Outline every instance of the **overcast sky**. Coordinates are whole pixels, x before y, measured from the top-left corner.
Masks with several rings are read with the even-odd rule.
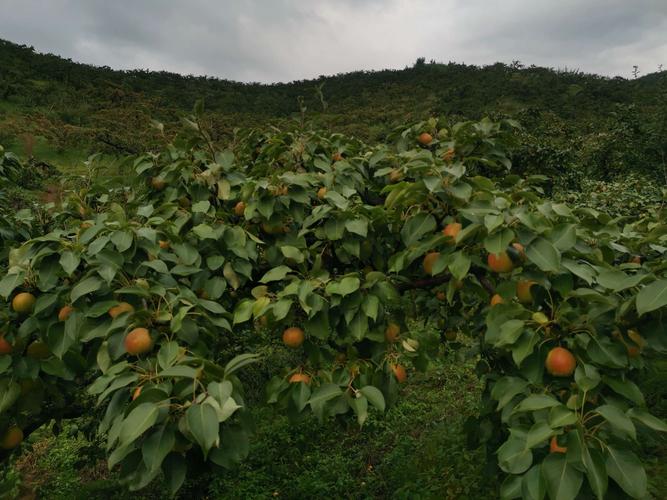
[[[269,82],[298,80],[348,71],[406,67],[421,56],[441,62],[453,61],[481,65],[519,60],[523,63],[629,77],[635,63],[643,74],[656,71],[661,63],[667,68],[667,0],[0,0],[0,38],[34,46],[38,51],[55,53],[76,61],[122,69],[139,68],[199,75],[203,74],[236,80]]]

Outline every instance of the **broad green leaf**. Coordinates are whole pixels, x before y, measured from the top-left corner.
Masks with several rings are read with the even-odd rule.
[[[257,354],[250,353],[246,353],[235,356],[232,360],[230,360],[225,367],[225,377],[227,377],[244,367],[258,361],[261,357]]]
[[[484,248],[491,254],[498,254],[505,251],[508,246],[515,237],[514,232],[510,229],[505,228],[505,229],[489,235],[484,240]]]
[[[78,283],[72,290],[70,299],[72,303],[76,302],[79,298],[91,293],[100,289],[104,282],[100,279],[96,277],[89,277]]]
[[[543,238],[539,238],[527,246],[526,251],[527,258],[536,265],[543,271],[548,272],[555,272],[560,269],[561,259],[560,253],[551,242]]]
[[[134,441],[157,422],[159,414],[159,408],[153,403],[147,402],[139,405],[131,411],[127,417],[123,421],[119,436],[119,446],[124,446]]]
[[[656,431],[663,432],[667,432],[667,423],[660,419],[652,415],[646,411],[639,408],[632,408],[626,412],[626,415],[631,418]]]
[[[546,483],[541,473],[541,469],[540,465],[534,465],[530,470],[523,475],[521,483],[521,495],[523,500],[542,500],[546,493]]]
[[[490,396],[498,401],[497,411],[501,410],[504,407],[518,394],[522,393],[529,385],[528,381],[517,377],[507,376],[498,380],[493,386]]]
[[[268,283],[274,281],[279,281],[285,278],[292,270],[292,269],[287,266],[282,265],[272,269],[263,275],[260,281],[262,283]]]
[[[175,444],[175,437],[174,430],[169,426],[163,426],[151,434],[144,442],[142,446],[142,455],[144,464],[148,470],[152,470],[159,469],[167,455],[171,452]]]
[[[647,478],[646,473],[638,457],[631,451],[627,449],[608,445],[607,449],[606,466],[608,475],[630,496],[638,499],[646,497],[647,491]]]
[[[436,228],[436,220],[432,215],[422,212],[408,219],[401,230],[401,236],[405,246],[409,247],[415,244],[426,234],[435,232]]]
[[[8,299],[11,294],[15,288],[22,284],[25,278],[25,271],[19,271],[21,272],[11,274],[7,274],[0,282],[0,294],[4,299]]]
[[[526,440],[511,435],[508,440],[497,450],[498,460],[498,464],[503,471],[512,474],[521,474],[526,471],[532,465],[533,459],[533,455],[531,449],[526,446]]]
[[[567,460],[564,454],[560,453],[551,453],[545,457],[540,468],[547,487],[547,490],[550,500],[571,500],[577,497],[583,483],[583,476],[582,472],[573,467]]]
[[[644,314],[661,308],[667,305],[667,279],[660,279],[642,288],[636,297],[637,311],[640,316]]]
[[[560,405],[561,403],[552,396],[541,394],[534,394],[529,396],[520,403],[514,408],[513,413],[539,410]]]
[[[629,436],[633,439],[636,439],[636,432],[635,427],[630,418],[625,413],[615,406],[608,404],[597,407],[595,410],[600,415],[617,431],[619,431]]]
[[[375,387],[369,385],[361,388],[360,391],[368,400],[371,404],[384,413],[385,409],[385,400],[383,395],[381,391]]]
[[[207,404],[193,404],[185,413],[186,420],[190,431],[202,450],[204,457],[207,457],[209,450],[218,443],[219,433],[219,425],[218,416],[214,408]]]
[[[600,500],[604,499],[608,486],[608,476],[604,458],[601,452],[594,448],[582,447],[582,458],[588,483],[596,497]]]
[[[21,392],[19,384],[15,382],[8,379],[0,379],[0,415],[10,408],[15,402],[18,398]]]

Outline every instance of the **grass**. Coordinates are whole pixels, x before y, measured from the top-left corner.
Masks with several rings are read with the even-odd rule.
[[[411,373],[398,403],[383,415],[374,412],[361,430],[352,417],[320,423],[310,416],[299,423],[293,423],[271,407],[254,404],[253,415],[257,426],[249,457],[235,469],[187,480],[178,498],[242,499],[295,498],[484,499],[497,497],[497,478],[484,474],[485,459],[484,450],[466,449],[463,421],[477,410],[481,386],[474,372],[474,360],[463,361],[454,354],[447,354],[427,374]],[[57,438],[47,431],[31,439],[32,444],[15,463],[14,468],[22,477],[21,491],[27,499],[31,492],[41,499],[127,499],[129,494],[120,483],[117,473],[107,470],[99,444],[88,441],[72,421]],[[667,498],[667,439],[650,434],[640,434],[649,479],[651,499]],[[651,410],[664,419],[667,415],[667,389],[665,383],[665,366],[660,366],[641,382]],[[167,497],[166,489],[157,481],[145,489],[131,497],[147,500]]]

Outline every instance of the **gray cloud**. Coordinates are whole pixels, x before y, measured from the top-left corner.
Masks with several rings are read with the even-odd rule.
[[[114,0],[3,0],[0,21],[0,37],[34,46],[39,51],[56,53],[77,61],[123,69],[140,68],[209,75],[241,81],[287,81],[361,69],[402,68],[421,56],[443,62],[452,61],[483,65],[499,61],[572,68],[608,75],[629,76],[634,63],[645,73],[655,71],[659,64],[667,64],[667,0],[502,0],[225,0]]]

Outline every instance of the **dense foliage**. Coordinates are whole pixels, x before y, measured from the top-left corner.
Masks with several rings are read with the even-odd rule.
[[[653,73],[637,79],[608,78],[572,71],[499,64],[482,67],[451,63],[445,64],[420,62],[404,70],[362,71],[297,82],[267,85],[234,82],[207,77],[183,76],[165,72],[121,71],[79,64],[50,54],[39,54],[31,48],[0,40],[0,143],[22,149],[24,153],[67,164],[97,151],[136,153],[160,146],[163,137],[150,123],[153,118],[165,123],[163,131],[171,139],[180,128],[180,118],[191,109],[196,100],[205,98],[213,139],[230,139],[236,127],[263,126],[268,122],[284,126],[286,122],[301,121],[304,115],[324,128],[353,135],[370,142],[382,142],[396,126],[428,116],[444,115],[458,119],[478,119],[489,114],[499,118],[516,118],[526,127],[518,138],[522,146],[515,151],[514,171],[564,176],[571,187],[586,176],[607,179],[633,170],[664,182],[667,151],[666,72]]]
[[[437,350],[432,339],[414,335],[414,321],[430,322],[440,328],[442,339],[478,360],[477,371],[485,387],[480,415],[468,422],[472,444],[483,444],[505,478],[499,491],[504,498],[570,498],[580,494],[602,498],[611,490],[642,499],[646,491],[646,475],[636,452],[637,428],[665,432],[666,424],[650,414],[634,377],[665,352],[667,226],[663,206],[656,204],[639,216],[615,218],[593,208],[571,206],[544,198],[545,176],[513,176],[507,146],[514,142],[517,124],[511,120],[450,123],[433,119],[393,131],[384,144],[374,146],[337,134],[301,130],[239,133],[225,150],[216,147],[198,115],[187,121],[192,131],[158,153],[137,156],[123,183],[93,184],[79,188],[53,217],[50,230],[11,250],[0,293],[6,299],[0,358],[0,423],[4,449],[13,449],[27,433],[55,417],[65,417],[75,408],[99,408],[110,468],[119,465],[130,489],[142,489],[163,472],[173,493],[204,465],[227,468],[246,457],[249,447],[248,405],[240,375],[267,354],[261,344],[240,342],[253,330],[283,343],[280,371],[265,387],[267,401],[297,421],[312,413],[321,420],[353,418],[363,427],[371,412],[381,413],[396,402],[412,368],[425,371]],[[470,345],[455,343],[461,331],[476,340]]]

